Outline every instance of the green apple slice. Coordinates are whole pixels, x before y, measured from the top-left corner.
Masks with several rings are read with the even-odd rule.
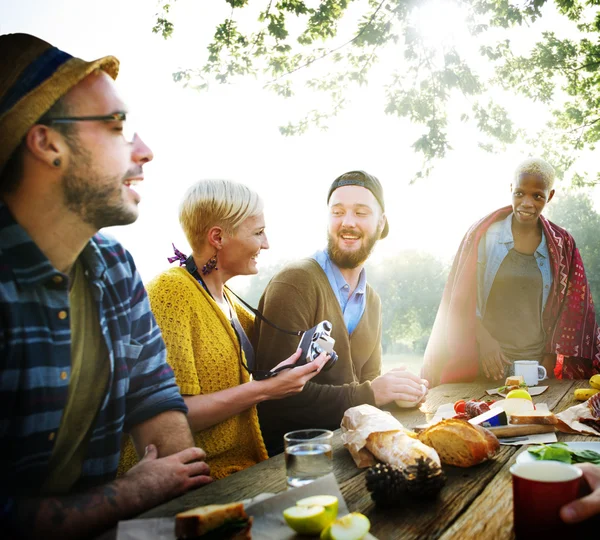
[[[362,514],[358,513],[352,513],[337,519],[326,529],[325,538],[324,540],[360,540],[370,531],[370,522],[368,518]],[[323,533],[320,538],[323,539]]]
[[[287,524],[295,531],[300,534],[313,535],[317,535],[331,522],[330,515],[323,506],[317,505],[311,506],[293,506],[283,511],[283,516]]]
[[[297,501],[296,505],[309,507],[312,506],[322,506],[324,507],[329,518],[328,525],[337,518],[338,510],[338,498],[332,495],[319,495],[317,496],[313,496],[303,499]]]

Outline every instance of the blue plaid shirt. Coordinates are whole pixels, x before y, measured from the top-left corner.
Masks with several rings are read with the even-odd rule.
[[[12,495],[35,495],[47,476],[49,461],[67,398],[71,366],[71,337],[69,317],[68,276],[56,270],[20,225],[14,219],[5,205],[0,203],[0,496],[0,517]],[[102,334],[109,352],[110,373],[105,395],[93,426],[80,479],[74,489],[85,489],[114,479],[119,459],[122,432],[160,413],[170,410],[188,412],[167,362],[165,348],[159,329],[151,312],[146,293],[131,256],[116,242],[98,234],[88,244],[80,256],[94,297],[97,303]]]

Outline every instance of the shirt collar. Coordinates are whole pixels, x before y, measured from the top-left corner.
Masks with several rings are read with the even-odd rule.
[[[512,219],[513,213],[510,213],[503,221],[501,227],[501,232],[499,240],[499,243],[508,244],[510,245],[510,248],[514,247],[514,239],[512,231]],[[546,238],[544,233],[542,230],[542,238],[540,243],[536,249],[536,255],[546,258],[544,252],[547,251],[546,244]]]
[[[348,285],[339,268],[331,259],[328,255],[327,250],[323,250],[323,253],[327,262],[330,266],[338,289],[343,292],[344,287]],[[352,294],[364,294],[366,287],[366,271],[364,267],[363,267],[360,272],[357,286]]]
[[[66,277],[54,267],[25,230],[14,218],[6,205],[0,201],[0,253],[10,268],[18,285],[23,288],[36,286],[51,281],[56,275],[64,278],[65,287],[67,282]],[[101,279],[107,267],[93,238],[86,246],[81,254],[85,269],[91,272],[94,278]]]

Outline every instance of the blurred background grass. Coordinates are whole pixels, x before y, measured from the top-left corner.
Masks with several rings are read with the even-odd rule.
[[[423,355],[416,353],[401,353],[397,354],[384,354],[382,357],[382,374],[394,368],[404,365],[408,370],[417,375],[420,375],[420,371],[423,364]]]

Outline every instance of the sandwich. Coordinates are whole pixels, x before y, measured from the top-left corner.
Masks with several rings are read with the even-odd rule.
[[[219,539],[238,540],[244,540],[251,539],[251,532],[252,518],[247,515],[241,502],[227,504],[211,505],[194,508],[190,510],[176,514],[175,523],[175,531],[177,539],[191,539],[202,538],[202,540],[215,540]]]
[[[498,391],[501,393],[507,393],[513,390],[521,388],[527,389],[527,385],[524,380],[524,376],[518,375],[520,376],[510,376],[506,378],[505,385],[499,388]]]

